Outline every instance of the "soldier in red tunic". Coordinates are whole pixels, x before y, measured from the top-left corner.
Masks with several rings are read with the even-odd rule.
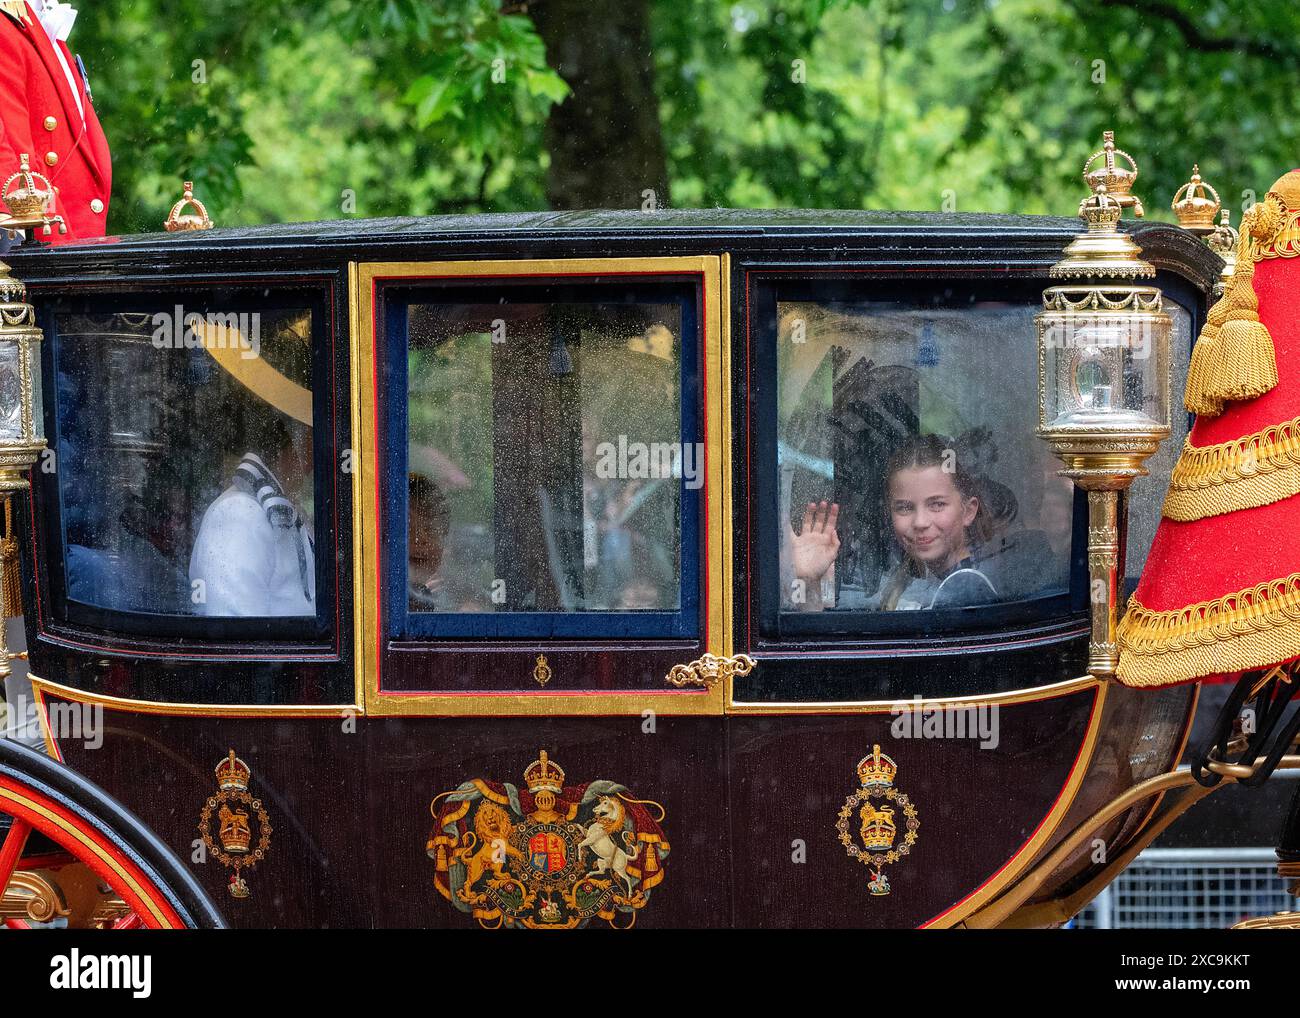
[[[76,15],[68,4],[45,0],[0,0],[0,184],[19,168],[21,154],[28,153],[32,169],[48,177],[57,194],[52,214],[61,214],[67,225],[66,235],[51,234],[50,243],[66,243],[104,235],[111,187],[111,158],[108,144],[91,101],[91,94],[82,62],[72,54],[64,41]]]

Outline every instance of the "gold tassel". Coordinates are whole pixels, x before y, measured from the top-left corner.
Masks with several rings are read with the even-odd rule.
[[[1186,409],[1192,413],[1205,416],[1216,416],[1223,412],[1224,401],[1209,396],[1208,389],[1219,353],[1217,342],[1221,327],[1226,321],[1230,308],[1225,295],[1209,310],[1206,323],[1193,349],[1189,368],[1184,400]]]
[[[1276,196],[1270,194],[1265,201],[1252,207],[1243,223],[1238,245],[1236,270],[1223,297],[1212,307],[1189,366],[1185,405],[1190,412],[1208,416],[1218,416],[1227,401],[1253,399],[1271,390],[1278,382],[1275,348],[1270,334],[1258,317],[1258,299],[1253,287],[1254,257],[1259,242],[1266,242],[1284,226],[1285,210]]]
[[[0,540],[0,609],[4,619],[20,617],[23,613],[18,545],[13,527],[12,497],[7,495],[3,497],[4,509],[4,533]]]
[[[1224,405],[1222,401],[1211,398],[1207,393],[1208,384],[1207,379],[1212,375],[1209,363],[1217,357],[1218,349],[1214,338],[1205,338],[1204,336],[1195,343],[1190,362],[1184,403],[1188,412],[1201,416],[1217,416],[1222,413]]]
[[[1253,287],[1254,264],[1249,261],[1239,267],[1233,279],[1234,304],[1215,339],[1216,353],[1206,389],[1208,398],[1224,401],[1253,399],[1271,390],[1278,382],[1276,358],[1272,337],[1258,317],[1258,299]]]

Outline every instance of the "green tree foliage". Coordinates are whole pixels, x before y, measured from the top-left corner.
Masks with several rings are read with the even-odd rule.
[[[183,178],[191,179],[222,226],[277,221],[539,206],[542,201],[542,178],[535,165],[547,110],[568,93],[563,81],[547,67],[541,42],[526,16],[502,14],[494,0],[325,0],[106,0],[81,16],[73,40],[89,66],[99,111],[115,154],[110,228],[121,233],[157,229]],[[515,164],[522,158],[535,164],[521,174]]]
[[[675,17],[655,18],[671,172],[677,204],[750,205],[1070,213],[1080,197],[1079,170],[1109,128],[1141,164],[1140,186],[1150,213],[1172,219],[1167,203],[1197,162],[1237,215],[1248,190],[1260,194],[1295,161],[1297,122],[1289,84],[1296,70],[1300,8],[1239,0],[945,0],[929,4],[782,0],[716,5],[700,0]]]
[[[639,131],[662,132],[674,204],[894,208],[1070,213],[1080,196],[1079,169],[1108,127],[1142,165],[1139,187],[1151,213],[1169,218],[1168,201],[1196,161],[1235,213],[1295,162],[1297,117],[1291,97],[1300,57],[1300,7],[1233,0],[847,0],[627,0],[649,5],[658,107],[628,119]],[[188,177],[222,225],[359,216],[543,208],[547,192],[546,118],[556,102],[584,102],[546,63],[546,53],[527,5],[493,0],[101,0],[83,11],[72,40],[86,60],[115,156],[111,230],[154,230]]]

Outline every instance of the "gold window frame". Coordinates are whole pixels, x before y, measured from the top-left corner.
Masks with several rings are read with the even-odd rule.
[[[701,340],[704,354],[703,411],[706,454],[705,494],[706,548],[702,565],[707,585],[702,597],[708,622],[702,640],[706,652],[721,656],[732,653],[732,577],[730,397],[730,295],[723,282],[729,275],[729,255],[704,256],[383,262],[350,262],[348,266],[352,405],[352,476],[354,535],[354,610],[356,696],[369,716],[434,716],[641,715],[648,711],[666,715],[722,715],[727,694],[724,682],[697,690],[673,690],[665,679],[664,690],[519,692],[385,692],[380,687],[384,637],[380,612],[380,547],[376,529],[378,464],[376,284],[383,279],[486,279],[530,276],[579,280],[611,275],[630,276],[694,275],[702,278]]]

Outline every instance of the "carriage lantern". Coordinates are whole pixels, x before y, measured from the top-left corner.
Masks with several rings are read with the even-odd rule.
[[[0,261],[0,497],[7,497],[7,493],[27,489],[27,473],[45,446],[43,423],[40,360],[41,331],[36,325],[34,308],[26,302],[26,287],[11,275],[9,266]]]
[[[1126,490],[1135,478],[1147,474],[1145,462],[1171,432],[1169,351],[1172,320],[1163,309],[1161,290],[1142,281],[1155,278],[1155,268],[1140,258],[1141,248],[1118,227],[1125,206],[1142,216],[1142,205],[1131,190],[1138,170],[1130,156],[1114,147],[1113,132],[1105,132],[1104,147],[1085,164],[1084,179],[1093,193],[1080,204],[1079,215],[1088,228],[1067,246],[1064,257],[1048,273],[1056,283],[1043,292],[1043,310],[1036,316],[1040,383],[1040,418],[1038,432],[1064,464],[1063,474],[1089,493],[1088,553],[1092,620],[1089,671],[1100,678],[1113,678],[1117,665],[1116,630],[1122,606]],[[1100,157],[1105,162],[1096,169],[1089,169]]]
[[[12,660],[26,655],[9,653],[6,643],[4,629],[5,619],[22,614],[17,569],[17,548],[11,500],[14,492],[25,490],[29,484],[27,473],[45,446],[41,389],[40,344],[43,334],[36,324],[34,308],[26,302],[26,287],[10,275],[10,267],[0,261],[0,503],[4,530],[0,537],[0,701],[4,698],[2,680],[10,674]]]

